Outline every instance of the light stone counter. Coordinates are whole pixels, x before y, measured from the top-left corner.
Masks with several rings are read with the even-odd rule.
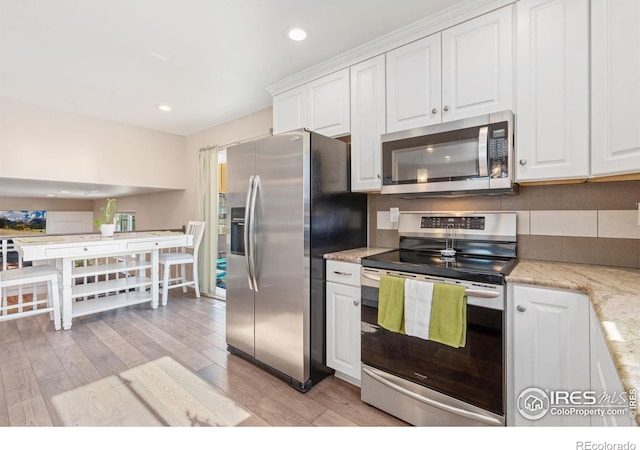
[[[590,298],[602,324],[605,338],[625,390],[640,389],[640,270],[589,265],[526,260],[520,260],[506,280],[509,282],[572,290],[586,293]],[[640,425],[640,415],[637,419]]]
[[[377,254],[392,250],[395,250],[391,248],[371,247],[363,247],[359,248],[351,249],[337,252],[324,254],[324,259],[331,260],[360,264],[362,258],[368,256]]]

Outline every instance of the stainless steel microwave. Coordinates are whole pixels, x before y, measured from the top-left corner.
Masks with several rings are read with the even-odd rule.
[[[403,194],[409,196],[427,196],[431,194],[442,194],[457,195],[486,193],[491,194],[515,194],[514,185],[513,147],[514,143],[514,116],[510,110],[487,115],[387,134],[382,136],[381,141],[383,179],[382,180],[381,194]]]

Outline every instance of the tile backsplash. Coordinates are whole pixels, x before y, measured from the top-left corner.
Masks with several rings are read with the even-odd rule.
[[[399,207],[400,211],[513,211],[518,213],[518,256],[522,258],[640,268],[640,233],[637,204],[640,200],[640,181],[609,182],[538,186],[521,186],[518,196],[476,196],[452,198],[438,197],[415,199],[402,199],[384,195],[369,194],[369,246],[398,247],[398,236],[393,224],[389,221],[389,207]]]

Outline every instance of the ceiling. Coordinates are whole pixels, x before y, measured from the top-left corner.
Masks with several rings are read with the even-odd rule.
[[[453,0],[22,0],[0,0],[0,97],[52,109],[185,136],[270,106],[271,98],[265,87],[455,4]],[[151,192],[147,188],[52,182],[37,180],[0,179],[0,195],[20,197],[42,197],[52,192],[59,198],[101,198]],[[294,26],[303,27],[309,33],[306,41],[296,42],[287,39],[287,31]],[[171,113],[157,110],[159,104],[172,105]]]
[[[0,96],[40,106],[186,136],[269,106],[272,100],[265,87],[286,77],[418,20],[453,4],[452,0],[75,0],[0,0]],[[303,43],[289,40],[285,34],[293,25],[307,29],[308,37]],[[174,109],[168,113],[157,110],[159,104],[170,104]]]

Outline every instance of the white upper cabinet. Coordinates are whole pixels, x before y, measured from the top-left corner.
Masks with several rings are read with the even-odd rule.
[[[513,6],[507,6],[388,52],[387,57],[387,133],[506,110],[513,109]]]
[[[386,83],[387,87],[387,132],[393,132],[432,124],[441,122],[440,104],[441,100],[441,37],[438,33],[393,50],[387,53]]]
[[[640,26],[640,3],[636,0],[591,0],[591,62],[592,130],[591,151],[592,175],[597,176],[640,172]]]
[[[307,84],[308,128],[326,136],[342,136],[350,133],[350,90],[349,67],[342,70],[313,81]]]
[[[516,146],[517,160],[516,181],[532,181],[588,178],[589,174],[589,0],[521,0],[516,4],[517,26],[516,48],[517,96]]]
[[[508,6],[442,31],[442,121],[451,121],[513,108],[513,6]]]
[[[301,128],[307,126],[307,99],[306,86],[301,86],[279,94],[273,97],[273,133],[276,134]]]
[[[350,120],[349,67],[303,85],[284,92],[273,97],[273,121],[274,135],[304,127],[324,135],[332,137],[347,135],[350,131]]]
[[[385,56],[381,55],[351,67],[350,73],[351,79],[351,191],[379,191],[381,186],[381,159],[380,138],[385,132]]]

